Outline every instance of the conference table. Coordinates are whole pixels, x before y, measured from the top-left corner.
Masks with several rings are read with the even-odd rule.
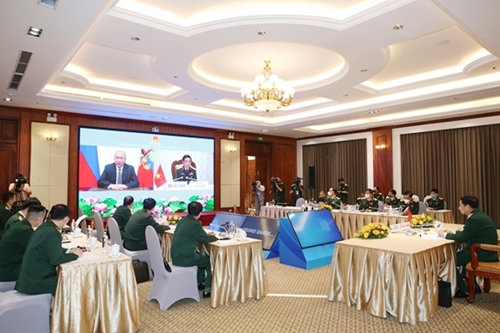
[[[140,307],[138,291],[132,264],[131,258],[122,253],[117,257],[111,257],[107,254],[103,254],[102,244],[98,242],[96,248],[84,253],[78,260],[60,265],[58,269],[58,283],[53,302],[52,318],[51,319],[52,333],[63,333],[70,332],[74,333],[107,332],[134,333],[140,329]],[[86,236],[76,238],[69,236],[71,244],[63,244],[63,247],[87,246]]]
[[[438,308],[438,279],[451,283],[452,296],[456,288],[456,242],[431,235],[425,235],[408,236],[404,233],[391,233],[387,238],[379,239],[363,239],[353,238],[338,242],[336,244],[329,273],[328,294],[328,300],[345,302],[348,306],[355,305],[357,310],[367,310],[371,315],[386,318],[388,314],[394,316],[401,323],[415,324],[419,321],[428,321]],[[464,226],[453,224],[446,224],[442,227],[449,230],[455,230]]]
[[[261,240],[249,238],[243,241],[239,241],[234,238],[230,240],[220,240],[215,242],[203,244],[199,243],[197,248],[210,256],[212,270],[211,307],[215,308],[235,301],[244,302],[251,298],[258,299],[265,297],[268,293],[268,285],[267,276],[264,265],[264,260]],[[174,228],[163,233],[162,248],[164,257],[171,263],[170,249],[175,230]]]
[[[434,211],[428,210],[427,209],[426,214],[430,216],[436,220],[441,222],[443,223],[452,224],[456,223],[455,220],[454,216],[451,210],[442,210]]]
[[[263,206],[261,207],[260,208],[260,213],[259,215],[263,217],[274,218],[279,218],[288,216],[286,214],[290,212],[299,212],[301,211],[301,207],[288,206]]]

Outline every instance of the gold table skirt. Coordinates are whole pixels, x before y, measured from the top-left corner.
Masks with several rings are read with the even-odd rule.
[[[427,211],[426,214],[439,221],[443,223],[454,224],[455,220],[453,214],[451,210],[440,210],[438,211]]]
[[[296,212],[301,211],[301,207],[285,206],[287,207],[279,206],[262,206],[260,209],[260,216],[265,217],[271,218],[275,218],[286,217],[286,214],[290,212]]]
[[[372,315],[384,318],[389,314],[396,317],[400,323],[406,323],[415,324],[419,321],[428,321],[438,308],[438,278],[450,282],[452,286],[452,297],[456,288],[456,266],[455,243],[449,243],[438,245],[420,252],[404,253],[393,250],[377,248],[379,241],[391,241],[392,234],[388,239],[378,240],[355,240],[362,242],[373,242],[373,247],[362,247],[355,244],[336,243],[329,274],[329,301],[341,301],[350,306],[355,305],[357,310],[367,310]]]
[[[338,227],[340,232],[344,239],[352,238],[355,232],[360,229],[365,225],[374,222],[381,222],[386,225],[390,226],[389,225],[406,222],[407,220],[407,216],[393,215],[374,213],[360,213],[350,212],[332,211],[332,215]]]
[[[264,260],[262,246],[262,241],[248,238],[245,242],[228,241],[221,244],[217,242],[205,244],[198,244],[199,249],[210,256],[212,271],[211,306],[214,308],[236,301],[244,302],[251,298],[260,299],[266,296],[268,292],[268,284],[266,272],[264,266]],[[163,234],[162,249],[164,255],[171,262],[170,250],[173,237],[172,231],[168,231]]]
[[[58,283],[53,303],[52,320],[52,333],[74,333],[109,332],[132,333],[137,332],[140,327],[140,315],[139,296],[131,259],[131,258],[122,254],[119,258],[111,258],[100,254],[101,249],[92,250],[93,254],[101,255],[102,259],[80,262],[76,261],[60,265],[58,271]]]

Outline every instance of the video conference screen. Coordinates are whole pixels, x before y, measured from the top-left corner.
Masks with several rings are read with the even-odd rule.
[[[297,236],[299,242],[302,248],[305,248],[332,243],[339,241],[343,239],[341,235],[330,211],[328,210],[316,210],[318,211],[300,212],[288,213],[288,217]]]
[[[142,209],[142,200],[151,196],[158,202],[154,213],[171,213],[187,211],[187,205],[192,201],[199,201],[206,210],[214,210],[214,139],[138,132],[79,127],[78,190],[79,206],[86,215],[93,209],[101,212],[104,217],[111,215],[114,208],[123,203],[124,196],[131,195],[135,200],[134,210]]]

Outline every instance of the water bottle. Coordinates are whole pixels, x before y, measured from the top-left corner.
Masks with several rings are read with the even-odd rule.
[[[233,221],[231,221],[229,225],[229,231],[230,237],[233,237],[235,235],[236,231],[236,227]]]
[[[71,225],[71,229],[73,233],[76,228],[76,223],[74,219],[72,219]]]
[[[103,250],[102,253],[104,254],[108,253],[107,244],[108,246],[108,235],[105,233],[104,233],[102,241]]]
[[[93,231],[90,225],[87,229],[87,243],[90,247],[90,239],[93,235]]]

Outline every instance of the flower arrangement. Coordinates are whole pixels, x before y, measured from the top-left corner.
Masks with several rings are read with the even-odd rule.
[[[168,220],[169,224],[174,225],[178,223],[180,221],[182,217],[178,215],[177,215],[173,214],[175,215],[171,215],[167,217],[167,222]]]
[[[79,208],[82,208],[83,214],[88,216],[92,216],[92,211],[96,211],[100,213],[103,218],[106,218],[112,215],[115,209],[117,202],[114,198],[108,198],[101,200],[96,197],[91,197],[84,199],[80,199],[79,204]]]
[[[328,204],[324,204],[323,202],[323,204],[318,206],[318,210],[330,210],[330,211],[334,208],[330,205]]]
[[[434,219],[430,216],[425,214],[421,214],[419,215],[413,216],[411,220],[410,221],[410,225],[413,227],[418,227],[431,225],[434,221]]]
[[[366,239],[373,238],[384,238],[388,236],[390,229],[389,227],[379,222],[375,222],[377,223],[370,223],[364,226],[354,234],[355,239],[356,238]]]

